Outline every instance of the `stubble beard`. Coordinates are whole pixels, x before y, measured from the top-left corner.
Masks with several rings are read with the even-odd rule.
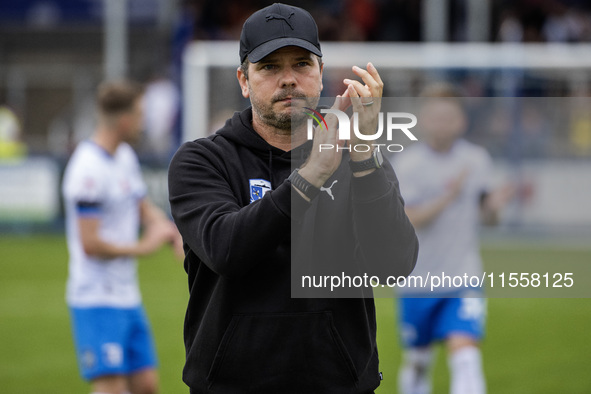
[[[319,101],[320,91],[317,97],[307,97],[297,91],[292,89],[284,91],[272,98],[270,103],[259,101],[257,97],[250,89],[251,104],[254,112],[265,124],[274,128],[284,135],[292,135],[306,123],[308,116],[304,111],[304,107],[316,108]],[[274,111],[273,106],[275,103],[284,99],[289,96],[303,100],[297,104],[292,106],[293,109],[291,114],[287,113],[279,112]]]

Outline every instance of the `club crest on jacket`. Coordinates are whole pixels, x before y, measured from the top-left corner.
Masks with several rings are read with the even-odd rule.
[[[251,203],[259,199],[263,198],[264,194],[269,191],[272,190],[270,182],[266,180],[262,179],[249,179],[250,191],[250,203]]]

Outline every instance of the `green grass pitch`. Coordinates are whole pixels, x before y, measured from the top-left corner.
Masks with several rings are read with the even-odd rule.
[[[72,343],[68,313],[64,300],[64,289],[67,272],[67,252],[63,236],[14,237],[2,235],[0,239],[0,392],[24,394],[64,394],[89,392],[88,385],[79,378]],[[591,393],[591,376],[589,372],[591,363],[591,299],[489,299],[487,335],[483,345],[484,364],[489,394],[522,394]],[[185,273],[180,263],[174,261],[170,250],[164,250],[153,257],[141,260],[140,270],[141,284],[144,300],[153,328],[160,361],[161,394],[189,393],[180,378],[183,362],[182,325],[188,293]],[[395,393],[397,368],[401,359],[395,321],[396,311],[392,299],[377,299],[379,349],[384,380],[377,394]],[[591,250],[523,248],[506,249],[489,248],[483,251],[485,261],[504,261],[545,260],[557,263],[574,259],[591,263]],[[434,394],[448,392],[448,379],[445,352],[440,350],[434,372]]]

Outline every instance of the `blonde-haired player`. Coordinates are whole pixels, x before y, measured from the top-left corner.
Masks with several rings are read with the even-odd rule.
[[[156,252],[164,243],[173,243],[180,254],[181,240],[175,226],[164,213],[146,198],[146,186],[143,182],[137,157],[129,144],[139,137],[142,126],[142,87],[130,82],[109,82],[101,85],[97,94],[98,124],[92,137],[78,145],[66,168],[63,185],[66,214],[67,238],[70,257],[67,287],[67,302],[70,308],[75,342],[82,377],[90,381],[94,393],[122,394],[126,393],[145,394],[157,392],[156,356],[147,319],[142,306],[137,277],[136,257]],[[140,226],[144,229],[143,236],[139,237]]]

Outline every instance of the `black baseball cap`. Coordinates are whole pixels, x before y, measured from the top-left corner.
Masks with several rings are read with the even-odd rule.
[[[301,8],[280,3],[276,3],[252,14],[246,21],[243,26],[240,41],[240,60],[242,64],[248,55],[249,62],[256,63],[277,49],[287,46],[297,46],[305,49],[318,56],[322,56],[318,35],[317,25],[310,13]]]

